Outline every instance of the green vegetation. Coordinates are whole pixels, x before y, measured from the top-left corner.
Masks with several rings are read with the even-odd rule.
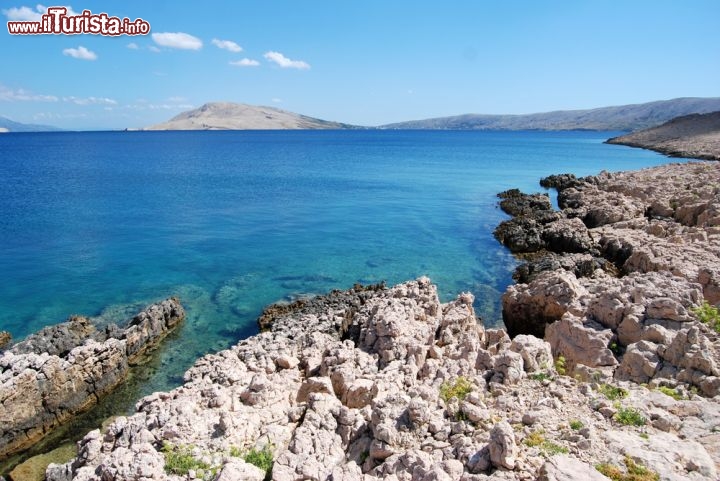
[[[269,480],[272,474],[273,458],[272,445],[265,445],[261,451],[253,448],[246,453],[243,457],[244,461],[257,467],[265,472],[265,479]]]
[[[360,463],[363,464],[365,463],[369,456],[369,450],[364,450],[360,455]]]
[[[547,456],[551,456],[559,454],[566,454],[570,451],[568,449],[558,444],[554,443],[550,441],[546,441],[541,444],[541,449]]]
[[[671,397],[676,400],[681,400],[685,398],[682,392],[678,389],[673,389],[669,387],[665,386],[661,386],[657,388],[657,391],[661,392],[666,395]]]
[[[440,398],[447,403],[451,398],[456,398],[460,401],[464,400],[467,395],[472,391],[473,385],[467,378],[463,376],[456,378],[454,382],[446,381],[440,387]]]
[[[614,419],[621,424],[631,426],[642,426],[646,424],[647,420],[637,409],[633,408],[620,408],[616,414],[615,413]]]
[[[620,387],[615,386],[608,384],[603,384],[599,387],[598,391],[610,400],[615,400],[624,398],[628,396],[628,391]]]
[[[627,455],[624,459],[624,461],[627,471],[625,472],[617,466],[606,463],[595,465],[596,469],[602,474],[614,481],[659,481],[659,474],[643,466],[636,463]]]
[[[545,372],[538,372],[530,375],[530,379],[537,381],[543,381],[547,379],[553,379],[550,375]]]
[[[584,424],[579,420],[571,420],[569,424],[570,428],[577,431],[578,430],[582,429],[584,426]]]
[[[554,365],[556,372],[561,375],[565,375],[567,371],[567,366],[565,357],[561,355],[555,360]]]
[[[698,318],[702,322],[712,327],[715,331],[720,333],[720,312],[718,308],[712,305],[705,300],[704,300],[702,306],[690,309]]]
[[[526,446],[530,447],[534,447],[539,446],[545,442],[544,431],[539,430],[531,433],[525,438],[523,442]]]
[[[192,452],[192,446],[175,446],[166,442],[162,449],[165,459],[165,470],[167,474],[186,475],[190,470],[201,471],[209,470],[212,468],[209,464],[195,458]]]
[[[230,451],[230,456],[235,457],[242,457],[242,451],[236,446],[231,446]]]

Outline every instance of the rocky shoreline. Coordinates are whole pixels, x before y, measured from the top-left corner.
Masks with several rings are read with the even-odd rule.
[[[712,160],[720,160],[720,112],[714,112],[703,114],[694,114],[675,118],[659,126],[609,139],[606,143],[623,145],[653,150],[672,157]]]
[[[502,194],[501,207],[513,217],[497,228],[496,237],[525,260],[503,298],[503,315],[508,331],[483,328],[474,314],[472,294],[464,293],[451,303],[440,303],[435,286],[426,277],[394,286],[360,286],[286,306],[270,306],[259,319],[262,332],[225,351],[203,357],[186,373],[184,386],[140,399],[135,415],[116,418],[107,428],[90,432],[79,444],[78,456],[68,463],[49,465],[47,480],[309,480],[525,480],[618,479],[717,480],[720,467],[720,334],[700,320],[720,298],[720,163],[687,163],[578,179],[571,175],[551,176],[542,185],[557,188],[560,212],[552,209],[548,196],[510,191]],[[621,478],[627,471],[643,477]]]
[[[28,448],[49,434],[53,429],[92,407],[127,378],[131,365],[142,362],[144,356],[185,318],[184,310],[177,299],[173,298],[149,306],[128,321],[124,329],[113,324],[98,330],[87,317],[73,316],[67,322],[45,328],[22,341],[5,348],[0,354],[0,459]]]

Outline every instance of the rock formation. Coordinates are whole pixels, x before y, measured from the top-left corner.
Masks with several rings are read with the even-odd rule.
[[[65,323],[45,328],[11,347],[0,355],[0,458],[15,453],[30,446],[58,425],[68,421],[72,416],[88,409],[125,379],[130,365],[134,363],[174,328],[186,316],[178,300],[173,298],[150,306],[131,319],[124,330],[113,325],[98,331],[86,317],[73,316]]]
[[[705,302],[716,305],[720,300],[720,165],[713,163],[670,164],[640,171],[612,174],[606,173],[582,179],[556,176],[543,182],[558,189],[561,211],[552,213],[557,219],[543,224],[539,232],[529,232],[529,236],[543,240],[530,263],[519,268],[516,277],[525,282],[509,287],[503,298],[504,319],[510,334],[529,333],[545,338],[551,345],[555,356],[563,355],[572,370],[577,366],[603,369],[617,378],[642,383],[692,386],[709,397],[720,395],[719,346],[718,335],[707,326],[697,323],[694,311]],[[505,243],[505,224],[512,225],[550,216],[543,207],[523,211],[498,228],[498,238]],[[555,231],[565,236],[552,236]]]
[[[266,310],[266,330],[224,351],[203,357],[185,374],[185,384],[168,393],[156,393],[139,401],[135,415],[117,418],[104,432],[92,431],[79,444],[79,457],[66,464],[48,467],[48,481],[87,480],[271,479],[276,480],[463,480],[604,479],[594,467],[598,463],[621,464],[625,456],[670,480],[716,479],[719,460],[718,435],[713,430],[720,422],[720,405],[682,390],[688,397],[682,400],[624,381],[621,401],[608,400],[604,384],[582,382],[556,373],[549,343],[532,336],[520,335],[511,340],[503,330],[484,329],[474,316],[472,294],[462,294],[454,301],[441,305],[435,288],[426,277],[390,288],[362,291],[359,303],[343,305],[330,298],[323,311],[323,298],[315,299],[312,312],[284,310],[273,320]],[[250,452],[272,455],[272,469],[267,474],[250,464],[259,464]],[[641,427],[624,424],[622,414],[631,411],[646,424]],[[186,456],[184,470],[174,462],[178,455]],[[347,299],[358,299],[357,292],[349,292]]]
[[[624,145],[648,149],[660,152],[669,156],[713,160],[720,160],[720,110],[710,113],[685,115],[670,120],[661,125],[625,135],[609,139],[606,143]]]

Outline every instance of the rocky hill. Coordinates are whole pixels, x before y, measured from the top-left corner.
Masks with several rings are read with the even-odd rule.
[[[695,113],[706,113],[720,110],[720,98],[679,98],[677,99],[639,104],[607,107],[585,110],[559,111],[521,115],[493,115],[471,114],[396,123],[382,126],[386,129],[430,129],[453,130],[606,130],[633,131],[655,126],[679,116]]]
[[[609,139],[606,143],[639,147],[657,151],[673,157],[695,158],[713,160],[720,160],[720,111],[706,114],[695,114],[676,118],[659,126],[622,136]]]
[[[25,124],[13,121],[7,118],[0,116],[0,133],[17,132],[35,132],[58,131],[62,130],[55,127],[43,125],[29,124]]]
[[[215,103],[208,103],[196,109],[179,114],[166,122],[145,128],[144,130],[253,130],[340,129],[356,128],[351,125],[317,119],[271,107],[257,106],[242,104],[217,102]]]

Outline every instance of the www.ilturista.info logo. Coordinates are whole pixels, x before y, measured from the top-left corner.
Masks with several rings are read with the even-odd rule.
[[[150,31],[150,24],[140,18],[132,21],[128,18],[110,17],[106,13],[94,14],[89,10],[84,10],[80,15],[68,15],[66,7],[49,7],[46,14],[42,15],[40,21],[7,21],[8,32],[13,35],[27,35],[60,34],[70,35],[81,34],[89,34],[113,36],[126,35],[147,35]]]

